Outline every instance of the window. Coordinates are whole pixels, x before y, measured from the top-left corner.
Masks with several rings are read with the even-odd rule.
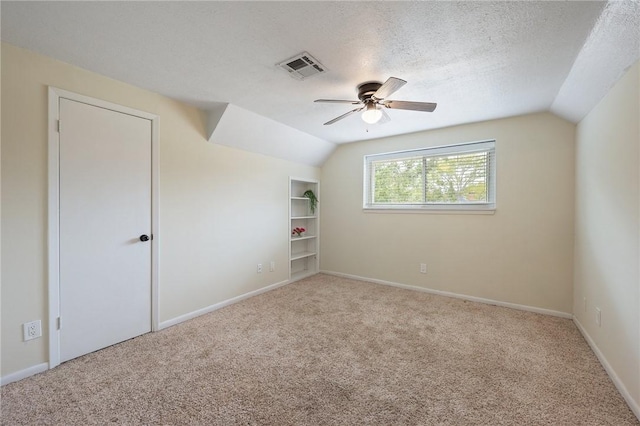
[[[364,209],[441,210],[487,210],[491,211],[495,209],[495,140],[464,144],[372,155],[365,156],[364,197]]]

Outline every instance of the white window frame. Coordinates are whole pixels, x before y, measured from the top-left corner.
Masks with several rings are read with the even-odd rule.
[[[492,214],[496,209],[496,140],[485,140],[475,142],[399,151],[385,153],[364,155],[363,210],[373,212],[408,212],[413,213],[417,212],[432,213],[469,213]],[[489,202],[477,203],[426,203],[406,204],[372,203],[373,192],[372,169],[371,165],[373,161],[388,160],[421,156],[430,157],[457,154],[466,154],[476,152],[493,152],[489,164],[488,182]]]

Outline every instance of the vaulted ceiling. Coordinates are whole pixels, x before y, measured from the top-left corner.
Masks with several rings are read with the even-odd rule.
[[[84,68],[210,110],[226,102],[329,142],[342,143],[548,110],[574,121],[581,119],[640,55],[638,42],[640,22],[638,1],[602,2],[271,2],[1,2],[2,40]],[[323,123],[353,108],[349,104],[314,104],[316,98],[356,99],[356,85],[366,81],[383,81],[393,75],[409,82],[390,98],[439,103],[434,113],[389,110],[390,123],[369,126],[355,115],[325,127]],[[275,65],[303,51],[311,53],[328,71],[299,82]]]

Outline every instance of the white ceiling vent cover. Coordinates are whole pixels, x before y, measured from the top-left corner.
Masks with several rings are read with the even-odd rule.
[[[289,75],[299,80],[303,80],[315,75],[326,72],[326,68],[321,64],[307,52],[303,52],[278,64],[277,65],[289,73]]]

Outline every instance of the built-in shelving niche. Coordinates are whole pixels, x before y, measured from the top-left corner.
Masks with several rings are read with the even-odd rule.
[[[296,178],[290,178],[289,221],[290,225],[289,234],[290,239],[289,252],[290,280],[294,281],[315,274],[319,271],[319,240],[320,236],[319,226],[320,202],[312,213],[310,206],[310,200],[302,195],[306,190],[312,190],[319,200],[319,181]],[[305,228],[306,232],[301,236],[291,235],[292,230],[297,227]]]

